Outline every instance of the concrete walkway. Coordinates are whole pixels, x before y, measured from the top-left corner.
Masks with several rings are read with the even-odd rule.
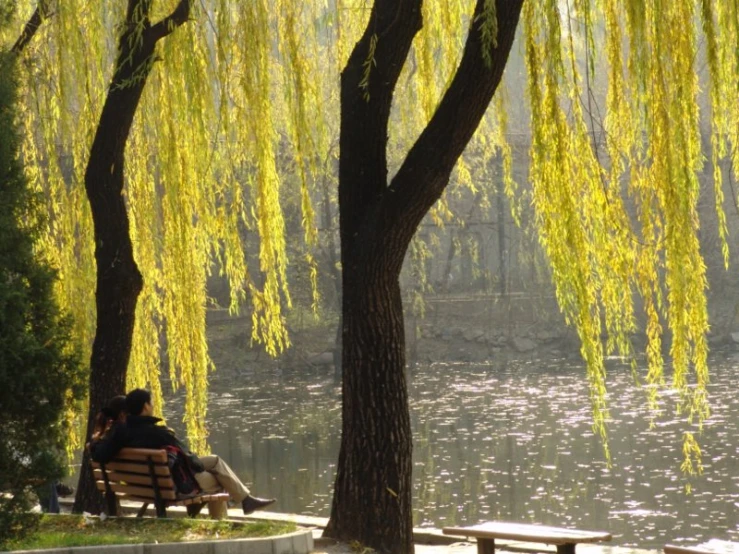
[[[240,519],[282,521],[290,521],[305,527],[314,527],[314,549],[313,554],[357,554],[358,550],[353,550],[349,545],[338,543],[331,539],[325,539],[321,537],[322,531],[327,522],[327,518],[270,512],[257,512],[248,516],[239,515],[240,510],[229,510],[229,518]],[[477,554],[477,545],[473,538],[468,541],[442,534],[441,529],[424,528],[415,528],[414,532],[415,548],[416,554]],[[556,547],[535,543],[530,543],[507,541],[496,541],[496,551],[529,554],[535,553],[556,554]],[[662,554],[661,550],[649,550],[587,544],[577,545],[577,554]]]
[[[320,517],[261,511],[245,516],[239,508],[230,508],[228,512],[228,519],[244,521],[269,521],[292,522],[302,527],[313,528],[314,544],[313,554],[358,554],[358,550],[353,550],[349,545],[322,538],[321,534],[329,519]],[[475,554],[478,549],[473,538],[465,542],[458,537],[444,536],[440,529],[424,528],[416,528],[413,533],[416,546],[416,554]],[[496,551],[530,554],[535,553],[556,554],[556,547],[534,543],[503,541],[496,541]],[[577,545],[577,554],[662,554],[661,550],[650,550],[585,544]],[[124,513],[135,514],[141,503],[120,502]],[[167,509],[169,517],[185,516],[186,512],[184,507],[172,507]],[[148,514],[155,518],[155,512],[150,505]]]

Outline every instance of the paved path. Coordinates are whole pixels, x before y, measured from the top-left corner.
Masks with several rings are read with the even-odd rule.
[[[230,508],[228,512],[228,518],[236,520],[261,520],[293,522],[304,527],[314,527],[315,548],[312,554],[358,554],[349,545],[321,538],[322,531],[328,520],[320,517],[260,511],[245,517],[240,508]],[[418,528],[414,530],[416,554],[476,554],[477,550],[474,540],[460,542],[460,538],[443,535],[440,529]],[[541,544],[505,541],[496,541],[496,550],[527,554],[535,553],[556,554],[556,547]],[[611,546],[580,544],[577,548],[577,554],[662,554],[661,550],[636,549]],[[134,514],[141,504],[122,501],[124,512],[129,510]],[[170,507],[167,512],[171,516],[184,515],[185,509],[181,507]],[[150,505],[150,515],[155,516],[153,509]],[[61,503],[66,504],[65,499]]]

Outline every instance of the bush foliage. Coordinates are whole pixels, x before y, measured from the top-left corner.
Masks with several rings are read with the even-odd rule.
[[[82,367],[70,337],[70,323],[62,316],[53,296],[55,272],[34,255],[34,245],[39,235],[39,196],[29,190],[18,156],[20,144],[14,121],[14,104],[16,96],[15,55],[0,52],[0,403],[3,421],[0,436],[0,543],[24,535],[37,520],[29,516],[33,488],[50,484],[64,473],[64,443],[67,432],[63,425],[65,407],[84,393]]]

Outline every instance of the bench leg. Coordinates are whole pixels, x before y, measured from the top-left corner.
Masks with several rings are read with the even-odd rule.
[[[227,509],[227,503],[224,501],[212,501],[208,503],[208,508],[209,514],[212,519],[222,519],[226,518],[228,514]]]
[[[166,506],[164,502],[157,502],[155,503],[157,516],[159,518],[165,518],[167,517],[166,510]]]
[[[143,503],[141,507],[138,512],[137,511],[136,517],[140,518],[144,516],[149,505],[149,503]]]
[[[478,554],[494,554],[495,548],[495,544],[494,539],[477,538],[477,550]]]
[[[111,491],[105,495],[107,504],[108,511],[107,515],[115,517],[119,515],[119,508],[118,510],[119,505],[118,500],[115,494]]]
[[[576,544],[575,543],[571,543],[569,544],[565,544],[557,545],[557,554],[575,554],[575,548]]]

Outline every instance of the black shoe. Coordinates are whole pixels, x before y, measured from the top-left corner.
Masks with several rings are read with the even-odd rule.
[[[267,499],[259,498],[251,496],[247,496],[242,502],[242,507],[244,515],[248,515],[256,510],[262,509],[274,503],[277,499]]]
[[[187,513],[188,517],[194,518],[195,517],[200,513],[202,509],[205,504],[203,503],[197,503],[195,504],[190,504],[186,506]]]

